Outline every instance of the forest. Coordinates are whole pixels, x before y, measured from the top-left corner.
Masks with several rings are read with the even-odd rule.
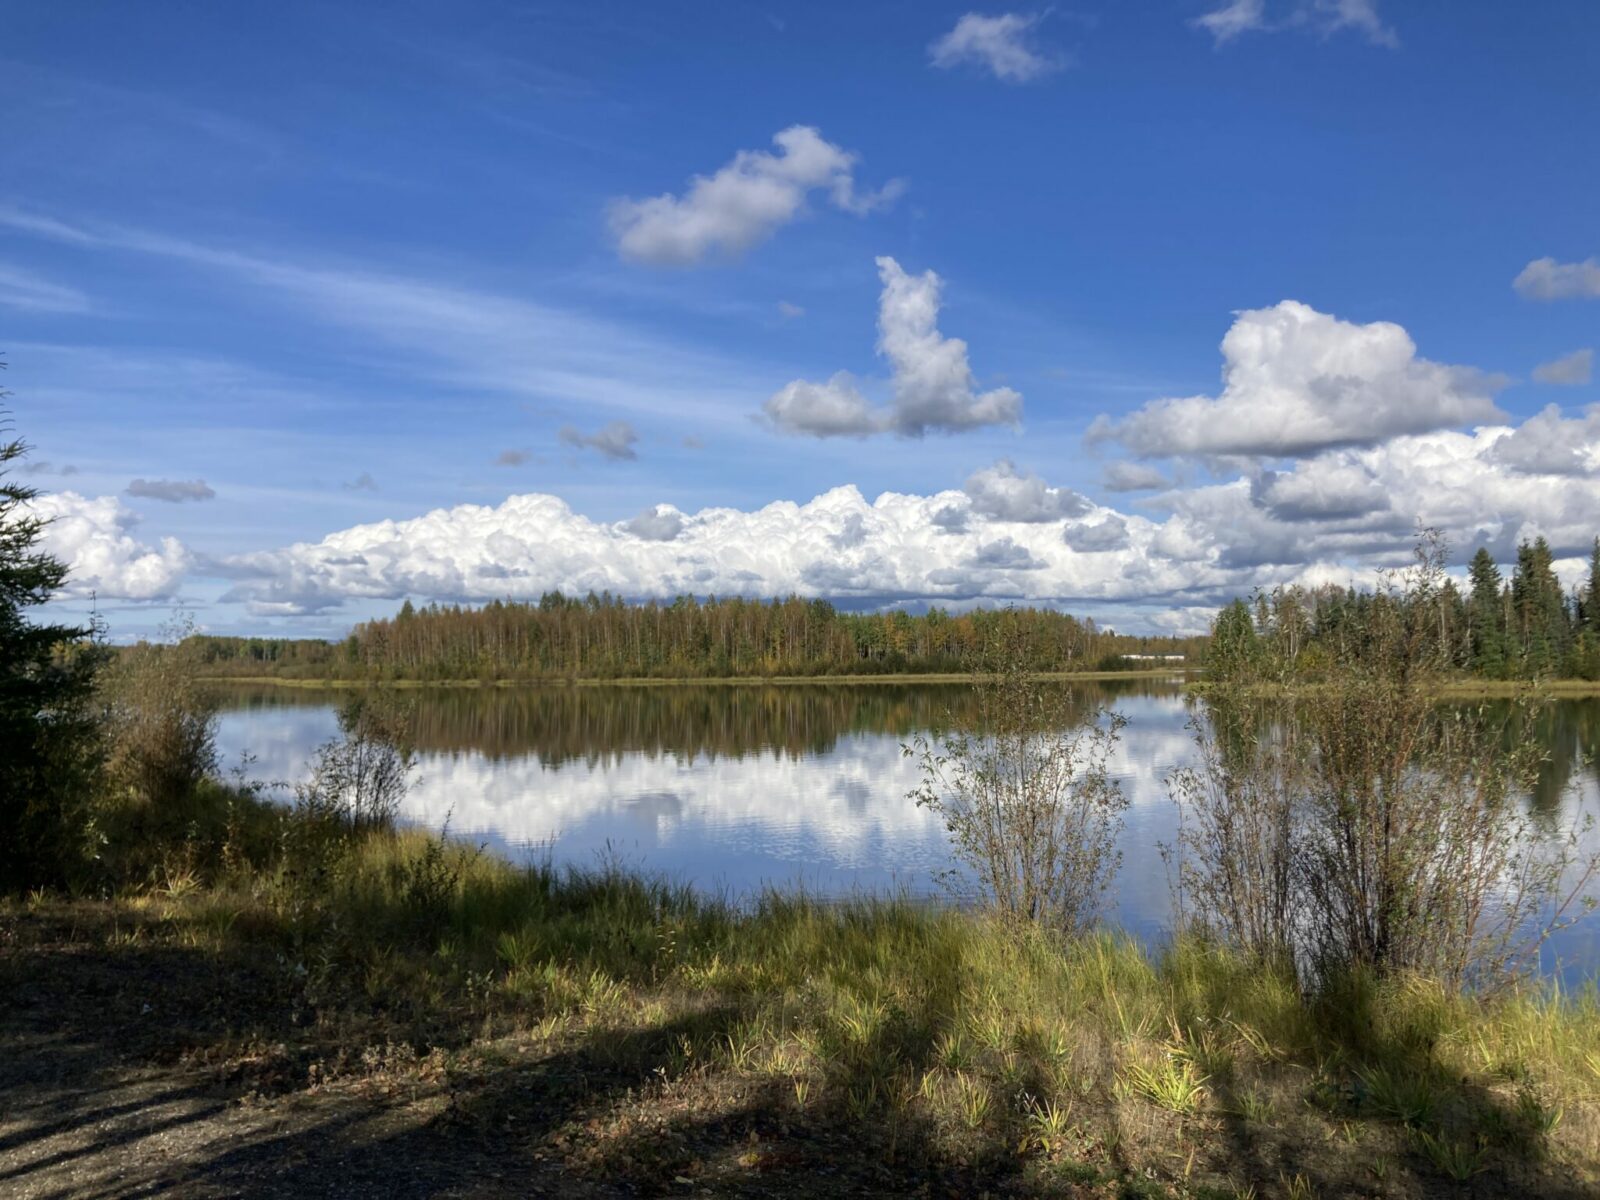
[[[196,636],[186,643],[204,674],[295,678],[392,680],[698,678],[960,673],[983,654],[1002,622],[1017,632],[1032,668],[1040,671],[1111,670],[1182,663],[1164,656],[1197,657],[1206,639],[1124,636],[1068,614],[1042,609],[977,610],[955,615],[937,607],[917,616],[901,611],[865,613],[844,612],[825,600],[794,597],[773,600],[680,598],[669,603],[633,604],[610,594],[574,598],[549,592],[536,604],[495,601],[481,607],[403,604],[395,617],[359,623],[343,641]],[[1159,656],[1155,662],[1127,658],[1134,655]]]
[[[1447,548],[1435,535],[1425,535],[1418,547],[1415,567],[1389,575],[1371,589],[1282,587],[1231,603],[1218,614],[1205,658],[1207,677],[1215,681],[1281,680],[1324,676],[1368,663],[1396,630],[1412,643],[1405,648],[1406,660],[1438,670],[1492,680],[1600,679],[1600,537],[1594,543],[1586,579],[1572,594],[1565,592],[1553,568],[1554,554],[1544,537],[1520,544],[1510,578],[1505,578],[1488,549],[1479,548],[1470,561],[1465,591],[1442,571]]]

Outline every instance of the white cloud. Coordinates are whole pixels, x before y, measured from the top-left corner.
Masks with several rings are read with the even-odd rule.
[[[1225,599],[1279,583],[1368,581],[1376,568],[1407,563],[1418,522],[1442,528],[1462,557],[1482,543],[1505,563],[1519,540],[1546,535],[1562,559],[1560,570],[1575,579],[1600,524],[1600,414],[1565,421],[1551,411],[1522,425],[1400,436],[1378,446],[1340,448],[1300,461],[1291,470],[1165,493],[1169,514],[1159,519],[1100,506],[1004,464],[976,472],[967,489],[923,495],[885,493],[870,502],[853,487],[839,487],[802,504],[776,502],[750,511],[713,507],[690,513],[660,504],[630,521],[608,524],[582,516],[551,495],[515,495],[496,507],[465,505],[413,518],[356,526],[311,543],[232,558],[218,566],[237,581],[231,596],[270,613],[316,612],[355,598],[395,600],[409,594],[470,601],[606,590],[632,598],[669,598],[683,593],[760,596],[797,593],[871,605],[898,602],[1059,604],[1106,619],[1150,628],[1158,614],[1182,610],[1189,625]]]
[[[768,419],[783,432],[816,436],[864,436],[885,431],[918,438],[931,430],[955,432],[993,425],[1015,425],[1021,421],[1022,396],[1007,386],[978,393],[964,340],[944,336],[937,328],[942,280],[931,270],[915,276],[907,274],[891,256],[875,259],[883,288],[880,299],[877,351],[891,364],[892,407],[884,409],[873,408],[847,373],[839,373],[823,384],[794,380],[771,397],[763,408]]]
[[[1030,550],[1017,542],[1008,534],[992,542],[980,544],[969,560],[972,565],[983,570],[1039,570],[1047,566],[1046,562],[1036,559]]]
[[[967,13],[959,19],[953,29],[936,40],[929,48],[932,64],[943,69],[963,65],[976,65],[991,72],[998,79],[1013,83],[1025,83],[1055,69],[1059,64],[1029,45],[1029,34],[1041,18],[1036,14],[1007,13],[995,16]]]
[[[1124,549],[1129,543],[1127,522],[1115,513],[1109,513],[1099,522],[1084,522],[1068,524],[1063,531],[1063,543],[1079,553],[1096,553]]]
[[[1195,19],[1192,23],[1210,33],[1218,45],[1232,40],[1246,32],[1267,29],[1265,0],[1230,0],[1226,4]]]
[[[1393,29],[1383,24],[1377,12],[1377,0],[1312,0],[1312,24],[1318,24],[1326,34],[1350,29],[1363,34],[1373,43],[1391,48],[1398,48],[1399,40]]]
[[[188,480],[147,480],[139,478],[132,481],[126,489],[127,494],[141,498],[157,500],[170,503],[181,503],[187,501],[202,501],[214,499],[217,493],[202,479]]]
[[[630,521],[622,523],[621,528],[639,538],[654,541],[673,541],[686,526],[682,515],[669,505],[656,505],[645,510]]]
[[[1271,308],[1240,312],[1222,342],[1224,388],[1218,397],[1160,398],[1117,423],[1102,416],[1091,429],[1091,439],[1114,439],[1142,456],[1213,455],[1299,456],[1347,445],[1373,445],[1392,437],[1499,419],[1493,398],[1503,381],[1472,368],[1440,364],[1418,357],[1414,343],[1403,328],[1387,321],[1358,325],[1319,312],[1302,303],[1286,300]]]
[[[1585,385],[1591,381],[1594,356],[1594,350],[1586,348],[1576,351],[1535,367],[1532,374],[1535,381],[1557,385]]]
[[[64,314],[77,314],[89,312],[91,307],[87,297],[79,290],[53,282],[21,268],[0,263],[0,305],[28,312]]]
[[[172,596],[192,562],[189,553],[175,538],[165,537],[154,547],[134,539],[131,532],[140,519],[114,496],[91,498],[68,491],[43,495],[30,502],[30,511],[47,522],[41,538],[41,548],[67,564],[70,571],[63,591],[72,596],[86,597],[92,593],[107,599],[154,600]]]
[[[821,437],[838,436],[863,436],[883,431],[887,426],[883,415],[875,412],[848,372],[839,372],[822,384],[801,380],[792,381],[768,399],[762,411],[783,432]]]
[[[1163,489],[1170,486],[1170,482],[1161,471],[1149,465],[1124,461],[1116,461],[1107,465],[1103,474],[1103,486],[1109,491],[1118,493],[1145,490]]]
[[[1267,472],[1256,484],[1254,499],[1274,517],[1284,521],[1318,520],[1361,517],[1389,510],[1389,498],[1374,476],[1361,465],[1335,457],[1326,457],[1307,461],[1289,473]]]
[[[833,207],[860,216],[891,204],[905,188],[898,179],[875,191],[858,191],[853,174],[857,156],[824,139],[814,127],[798,125],[783,130],[772,139],[781,153],[742,151],[712,176],[695,176],[683,196],[667,194],[641,200],[619,199],[610,206],[610,224],[623,258],[653,265],[693,265],[713,253],[736,255],[744,252],[799,216],[810,193],[823,189]]]
[[[1399,46],[1398,34],[1383,22],[1377,10],[1377,0],[1288,0],[1269,9],[1267,0],[1230,0],[1219,7],[1195,19],[1192,24],[1208,32],[1219,47],[1249,32],[1267,32],[1285,30],[1300,30],[1326,37],[1345,30],[1361,33],[1373,44],[1395,49]]]
[[[786,320],[793,320],[803,317],[806,311],[804,307],[785,300],[779,300],[777,306],[780,316]]]
[[[1002,459],[990,467],[974,472],[967,480],[964,489],[971,502],[972,511],[999,521],[1033,523],[1056,521],[1079,516],[1091,510],[1094,506],[1085,497],[1068,489],[1049,486],[1038,476],[1020,471],[1011,461]]]
[[[1544,257],[1530,262],[1518,275],[1513,282],[1514,289],[1525,298],[1544,301],[1589,298],[1600,298],[1600,261],[1592,257],[1582,262],[1560,263],[1550,257]]]
[[[1486,453],[1490,460],[1519,472],[1540,475],[1577,476],[1600,473],[1600,455],[1596,448],[1600,440],[1600,406],[1591,407],[1582,419],[1563,420],[1559,406],[1550,405],[1493,444]]]
[[[607,459],[613,461],[638,459],[637,453],[633,448],[638,440],[638,434],[627,421],[610,421],[592,434],[586,434],[571,425],[562,426],[558,432],[559,441],[576,449],[593,449]]]

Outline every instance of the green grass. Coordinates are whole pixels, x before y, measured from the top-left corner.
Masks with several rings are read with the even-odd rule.
[[[799,893],[769,893],[742,907],[628,871],[527,868],[419,833],[302,836],[293,819],[250,798],[216,793],[181,820],[129,815],[120,828],[162,833],[141,855],[142,881],[93,909],[108,918],[103,952],[127,955],[175,945],[229,970],[256,970],[266,1011],[292,1014],[296,1053],[358,1073],[369,1060],[393,1071],[392,1046],[424,1064],[435,1051],[482,1055],[504,1045],[554,1045],[624,1079],[638,1107],[689,1090],[712,1106],[753,1090],[795,1120],[864,1122],[895,1137],[911,1126],[949,1161],[1026,1164],[1118,1180],[1149,1170],[1182,1196],[1204,1186],[1280,1195],[1300,1176],[1237,1161],[1220,1129],[1240,1120],[1324,1179],[1371,1177],[1371,1163],[1393,1157],[1440,1181],[1491,1172],[1523,1189],[1547,1163],[1591,1179],[1600,1160],[1600,1005],[1593,990],[1574,995],[1532,986],[1474,998],[1418,980],[1356,981],[1307,997],[1296,980],[1213,946],[1184,941],[1156,953],[1111,933],[1068,941],[984,915],[895,898],[826,903]],[[240,1020],[222,1057],[255,1055],[281,1033]],[[66,902],[40,896],[0,908],[18,919]]]

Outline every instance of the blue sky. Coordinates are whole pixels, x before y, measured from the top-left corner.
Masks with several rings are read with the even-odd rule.
[[[59,548],[122,633],[152,629],[178,604],[215,629],[330,634],[407,596],[473,600],[599,583],[627,593],[808,591],[854,604],[1051,602],[1132,628],[1195,628],[1226,594],[1276,582],[1338,580],[1403,557],[1417,518],[1444,525],[1464,552],[1543,532],[1571,562],[1600,527],[1600,420],[1590,410],[1600,296],[1595,5],[1337,0],[1157,0],[1015,10],[924,4],[12,5],[0,82],[9,138],[0,188],[0,350]],[[1167,482],[1130,493],[1105,486],[1117,461]],[[691,180],[728,169],[725,186],[697,199]]]

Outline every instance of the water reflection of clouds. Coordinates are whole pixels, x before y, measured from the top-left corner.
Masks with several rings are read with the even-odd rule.
[[[404,807],[406,820],[490,844],[516,857],[585,864],[608,855],[697,884],[744,892],[765,884],[798,883],[825,893],[892,888],[928,893],[952,860],[940,819],[908,798],[921,779],[917,761],[904,755],[896,733],[842,733],[825,750],[801,755],[772,745],[736,754],[673,754],[635,750],[547,761],[533,753],[431,752],[419,757],[417,782]],[[1165,776],[1190,753],[1182,701],[1174,697],[1124,696],[1117,705],[1130,721],[1110,766],[1130,798],[1119,916],[1140,928],[1164,921],[1168,902],[1155,844],[1166,806]],[[224,713],[219,743],[231,758],[249,749],[259,778],[300,780],[316,746],[338,732],[333,708],[277,707]]]
[[[945,831],[937,818],[906,797],[920,781],[917,762],[902,755],[900,733],[833,729],[813,752],[761,743],[692,753],[596,746],[593,755],[564,753],[554,761],[506,748],[432,751],[419,758],[419,781],[405,804],[405,818],[485,843],[514,857],[589,865],[606,856],[706,888],[744,895],[763,885],[801,885],[823,894],[899,889],[926,894],[951,862]],[[1115,705],[1129,720],[1109,766],[1131,801],[1119,847],[1124,858],[1111,899],[1115,921],[1140,934],[1156,934],[1168,924],[1172,899],[1161,847],[1177,838],[1175,812],[1165,783],[1173,768],[1194,760],[1187,702],[1174,696],[1120,696]],[[282,706],[224,712],[217,741],[227,763],[247,751],[255,756],[252,775],[267,780],[302,780],[314,748],[338,733],[333,707]],[[1560,804],[1534,805],[1550,832],[1574,829],[1582,811],[1596,812],[1600,794],[1592,768],[1580,769]],[[1562,933],[1543,949],[1546,965],[1600,962],[1600,919]],[[1600,851],[1600,827],[1580,835],[1584,851]],[[1575,733],[1570,750],[1575,756],[1591,748]]]

